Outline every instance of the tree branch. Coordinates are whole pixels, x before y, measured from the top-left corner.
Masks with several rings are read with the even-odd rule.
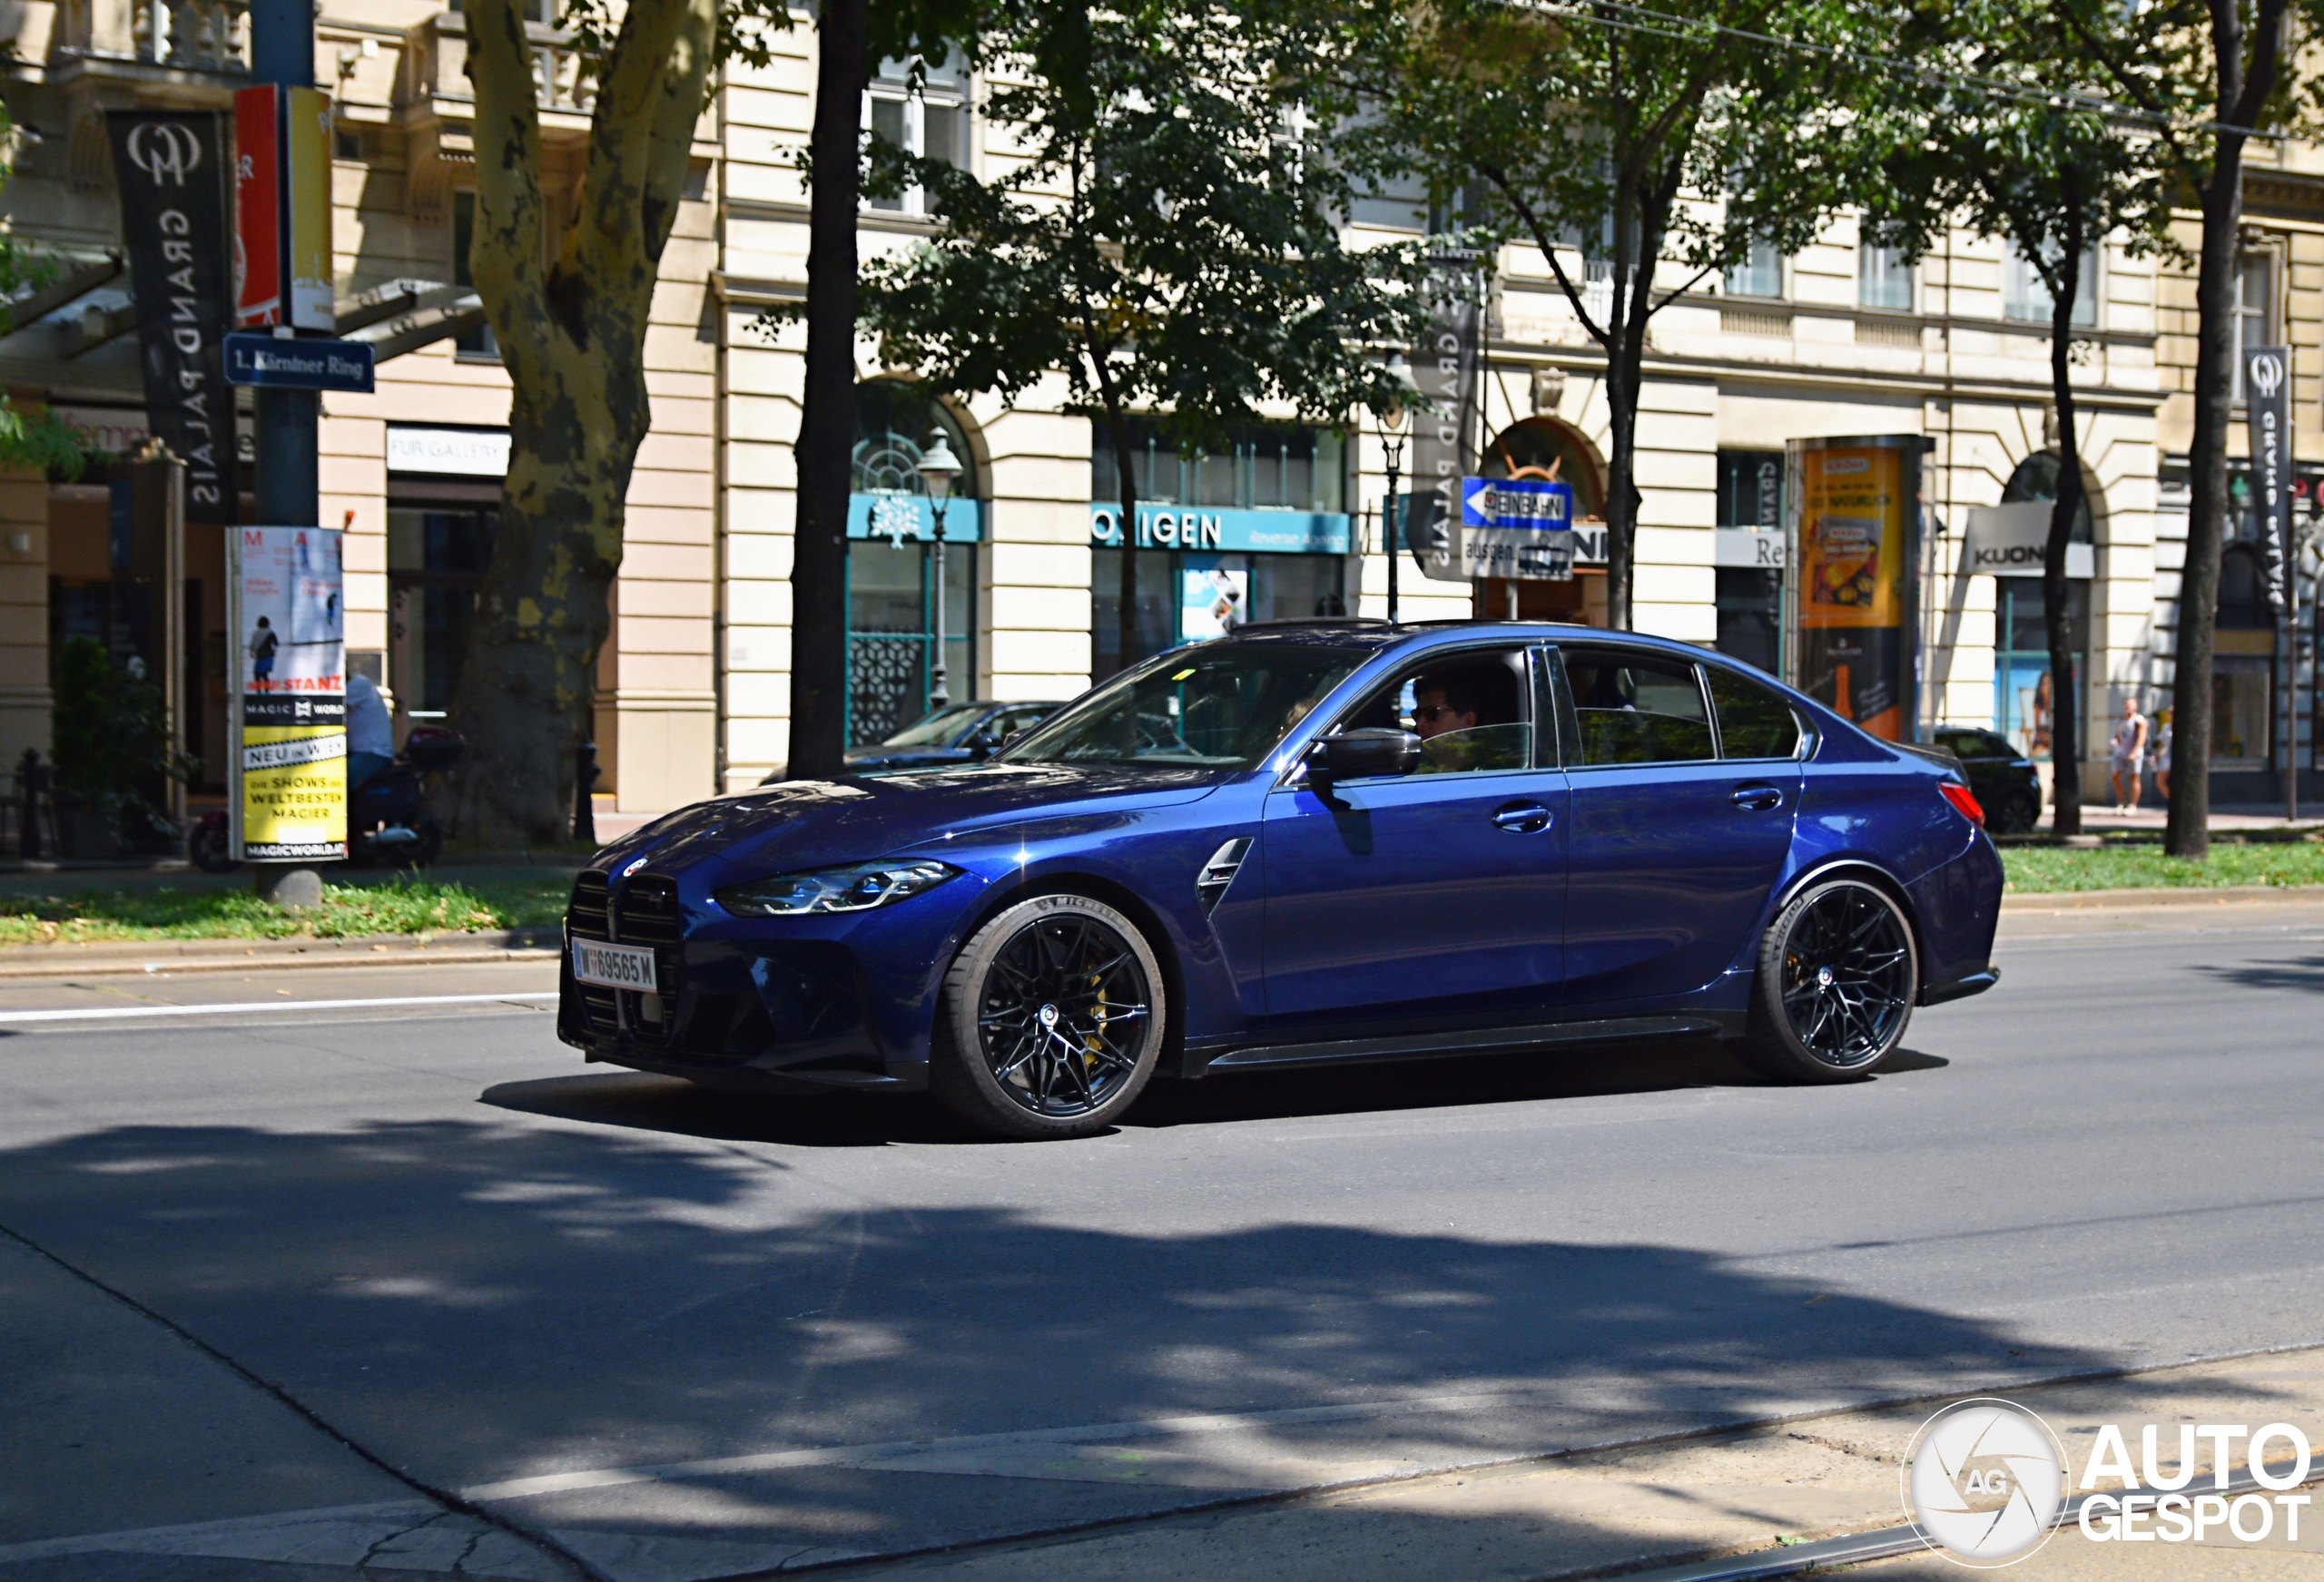
[[[469,266],[512,378],[521,383],[528,372],[537,377],[548,331],[541,261],[544,256],[545,221],[539,179],[540,134],[531,56],[523,20],[513,0],[469,0],[465,19],[469,40],[466,69],[473,86],[476,108],[473,127],[477,175],[475,241],[489,245],[472,245]]]

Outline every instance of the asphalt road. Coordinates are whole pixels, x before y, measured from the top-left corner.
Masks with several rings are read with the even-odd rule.
[[[1712,1049],[1686,1046],[1225,1079],[1158,1092],[1116,1135],[1068,1145],[987,1145],[919,1104],[750,1101],[580,1064],[537,999],[317,1008],[283,1001],[539,993],[542,966],[135,978],[0,987],[0,1580],[351,1577],[353,1564],[547,1578],[568,1553],[622,1582],[709,1577],[913,1549],[1851,1403],[2322,1340],[2324,906],[2013,920],[1996,992],[1915,1017],[1905,1068],[1871,1083],[1811,1091],[1763,1086]],[[192,1001],[281,1007],[214,1015],[11,1020],[30,1009],[139,1009]]]

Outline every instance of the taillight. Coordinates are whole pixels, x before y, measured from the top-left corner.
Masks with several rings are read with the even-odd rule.
[[[1983,808],[1972,792],[1965,785],[1948,781],[1939,782],[1939,791],[1945,800],[1957,811],[1979,827],[1984,828],[1985,817]]]

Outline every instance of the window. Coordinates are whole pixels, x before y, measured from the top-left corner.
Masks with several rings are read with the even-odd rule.
[[[2272,344],[2273,255],[2266,251],[2242,253],[2237,261],[2237,304],[2234,318],[2233,398],[2240,402],[2244,398],[2244,355],[2247,349]]]
[[[1913,270],[1901,249],[1867,245],[1858,249],[1860,306],[1908,312],[1914,308]]]
[[[2006,242],[2004,264],[2004,317],[2010,320],[2047,324],[2052,319],[2055,302],[2041,272],[2013,240]],[[2093,328],[2097,320],[2098,283],[2102,266],[2100,251],[2094,245],[2085,252],[2078,273],[2076,297],[2071,322],[2076,327]]]
[[[1783,260],[1774,243],[1756,239],[1750,242],[1744,260],[1735,268],[1727,271],[1723,278],[1725,290],[1731,295],[1772,298],[1783,296]]]
[[[471,190],[454,193],[453,232],[453,280],[456,285],[473,289],[474,283],[470,263],[470,253],[474,237],[476,195]],[[500,356],[494,332],[488,322],[461,332],[454,338],[456,357],[497,361]]]
[[[1768,687],[1718,666],[1703,667],[1717,714],[1722,759],[1790,759],[1797,755],[1804,739],[1798,718],[1788,703]]]
[[[1458,773],[1528,769],[1532,762],[1530,667],[1524,649],[1442,653],[1411,668],[1374,692],[1336,723],[1334,729],[1402,728],[1423,738],[1419,774]]]
[[[1247,647],[1198,651],[1126,674],[1090,692],[1002,751],[1007,762],[1135,762],[1229,770],[1255,768],[1336,684],[1369,656],[1369,650],[1284,645],[1256,653]]]
[[[969,152],[965,71],[957,56],[926,65],[917,91],[911,82],[911,63],[883,60],[868,90],[865,125],[873,136],[913,154],[965,170]],[[925,191],[915,185],[897,196],[867,198],[866,206],[874,211],[917,215],[927,213]]]
[[[1229,428],[1224,446],[1216,454],[1196,449],[1181,452],[1151,418],[1132,419],[1133,477],[1141,503],[1228,508],[1276,509],[1334,513],[1344,510],[1344,439],[1335,432],[1275,425],[1240,425]],[[1120,499],[1118,467],[1112,446],[1099,431],[1092,448],[1091,500],[1101,502]]]
[[[1577,763],[1587,766],[1710,761],[1717,756],[1703,691],[1691,663],[1658,656],[1583,649],[1565,652],[1561,656],[1577,722]]]

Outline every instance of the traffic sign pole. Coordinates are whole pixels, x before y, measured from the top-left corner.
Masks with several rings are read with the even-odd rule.
[[[320,526],[319,446],[320,393],[316,389],[261,385],[254,388],[257,461],[254,487],[257,520],[263,525]],[[253,0],[249,10],[252,82],[284,89],[314,87],[315,0]],[[311,864],[260,861],[252,865],[257,892],[278,905],[295,909],[319,904],[322,892],[321,876]],[[277,109],[277,224],[286,226],[290,219],[287,130]],[[242,757],[240,688],[236,688],[236,764]],[[296,335],[287,310],[273,335],[287,339]],[[239,768],[231,788],[238,810],[243,795]],[[279,281],[286,310],[293,282],[285,277]]]
[[[255,391],[258,464],[255,477],[256,516],[261,524],[319,526],[319,393],[310,389],[259,387]],[[314,86],[315,15],[313,0],[253,0],[250,13],[253,82],[285,87]],[[278,161],[278,180],[288,180],[287,161]],[[281,282],[286,295],[290,282]]]

